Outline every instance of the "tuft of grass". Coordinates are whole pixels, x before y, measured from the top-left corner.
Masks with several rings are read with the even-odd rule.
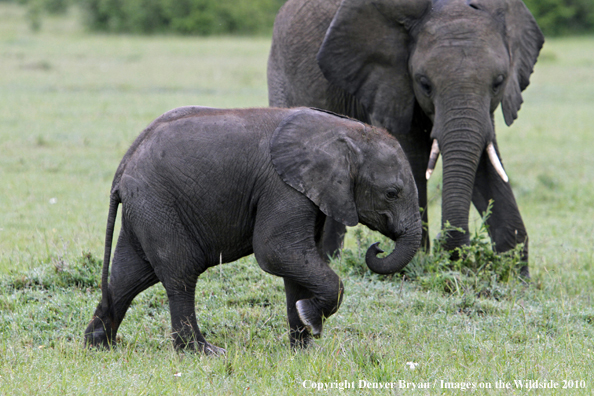
[[[73,262],[66,262],[63,256],[52,257],[29,270],[24,272],[11,272],[8,276],[4,277],[0,280],[0,284],[2,288],[13,291],[31,289],[40,290],[50,290],[72,288],[84,289],[91,288],[100,288],[102,261],[89,252],[83,252],[81,256],[75,258]]]

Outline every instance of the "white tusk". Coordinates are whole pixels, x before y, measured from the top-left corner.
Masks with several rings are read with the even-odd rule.
[[[503,167],[497,154],[494,146],[492,142],[487,146],[486,150],[490,160],[493,166],[499,175],[503,180],[506,184],[509,180],[509,179]]]
[[[439,145],[437,139],[434,139],[433,142],[430,154],[428,165],[426,172],[426,179],[429,180],[437,162],[440,152]]]

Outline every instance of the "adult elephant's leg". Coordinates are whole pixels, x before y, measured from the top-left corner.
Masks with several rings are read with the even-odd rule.
[[[323,233],[321,243],[321,251],[325,260],[328,260],[329,257],[338,257],[343,244],[345,233],[346,235],[346,227],[343,223],[338,222],[331,218],[327,217],[324,224]]]
[[[521,270],[521,275],[529,278],[528,259],[528,235],[511,188],[510,184],[503,181],[490,162],[487,155],[483,153],[478,167],[474,185],[472,202],[481,214],[486,211],[490,200],[493,200],[492,212],[487,220],[488,230],[496,252],[505,252],[515,248],[519,244],[524,244],[522,255],[522,260],[525,264]]]
[[[157,283],[158,279],[150,263],[140,256],[131,242],[131,238],[124,228],[120,233],[112,262],[108,293],[107,306],[103,306],[103,302],[98,305],[92,321],[85,332],[85,338],[87,345],[100,345],[109,348],[115,340],[117,331],[132,301],[140,292]]]
[[[419,207],[421,211],[423,226],[421,247],[428,252],[430,244],[428,229],[428,205],[426,172],[432,143],[428,132],[422,127],[413,125],[412,130],[407,134],[399,134],[395,135],[406,154],[409,161],[418,191]]]
[[[291,347],[296,348],[300,347],[302,348],[307,346],[311,338],[311,334],[310,332],[300,319],[298,313],[296,306],[296,302],[303,299],[307,299],[313,297],[310,291],[285,276],[284,280],[286,297],[288,321],[289,325],[289,335]]]

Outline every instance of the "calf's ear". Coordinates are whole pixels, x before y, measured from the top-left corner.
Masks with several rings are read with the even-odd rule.
[[[284,119],[273,134],[270,145],[270,150],[273,166],[286,184],[308,197],[323,213],[348,226],[354,226],[359,222],[354,197],[354,174],[356,170],[356,160],[359,156],[359,151],[352,138],[348,136],[350,131],[358,122],[312,109],[301,109]]]

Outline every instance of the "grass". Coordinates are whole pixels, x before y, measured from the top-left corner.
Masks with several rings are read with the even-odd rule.
[[[513,381],[527,380],[552,381],[565,385],[585,384],[586,389],[537,391],[548,394],[592,394],[594,354],[593,264],[594,260],[594,152],[591,129],[594,120],[594,37],[583,37],[547,40],[518,120],[508,129],[497,116],[499,146],[530,236],[531,285],[524,285],[512,277],[492,279],[499,267],[472,274],[463,263],[439,265],[439,252],[418,255],[408,268],[408,280],[399,276],[382,277],[369,272],[361,261],[365,248],[379,237],[364,229],[351,230],[343,258],[332,265],[344,280],[346,294],[340,310],[326,322],[323,336],[312,349],[295,353],[288,348],[282,280],[263,273],[251,257],[207,271],[199,280],[196,300],[198,321],[208,340],[229,350],[223,359],[172,351],[167,298],[160,284],[141,294],[134,302],[120,330],[118,348],[111,352],[86,351],[82,346],[82,332],[100,298],[98,285],[110,182],[121,157],[136,135],[154,118],[173,107],[190,104],[226,107],[267,106],[265,71],[270,39],[91,35],[83,31],[71,16],[44,19],[40,33],[30,32],[21,7],[0,2],[0,276],[0,394],[316,394],[313,384],[332,386],[331,395],[346,381],[356,386],[342,393],[370,393],[378,390],[359,388],[359,381],[395,382],[397,389],[379,392],[402,394],[456,394],[464,382],[475,383],[477,394],[492,393],[479,387],[511,382],[511,389],[499,390],[504,394],[523,393]],[[434,239],[440,224],[440,169],[436,170],[430,184],[430,230]],[[487,252],[479,215],[474,213],[474,253]],[[412,384],[430,384],[430,389],[412,388]],[[406,362],[419,363],[413,371]]]

